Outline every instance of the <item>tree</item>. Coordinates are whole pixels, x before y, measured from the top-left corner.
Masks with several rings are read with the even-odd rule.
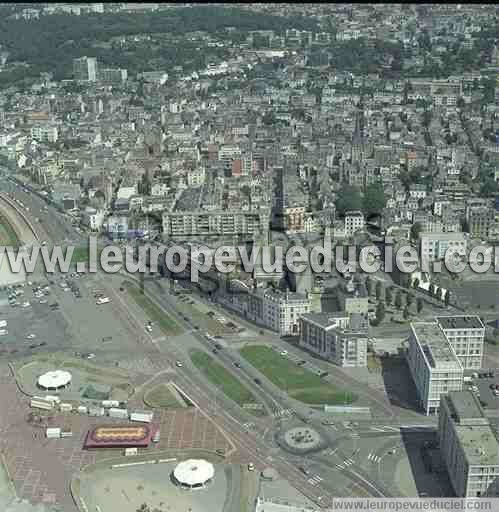
[[[346,211],[351,210],[360,210],[362,206],[362,199],[359,191],[356,187],[346,184],[344,184],[340,189],[337,194],[336,207],[338,214],[344,215]]]
[[[402,305],[402,293],[399,291],[398,291],[395,298],[395,306],[398,308],[396,309],[401,309]]]
[[[383,302],[381,301],[379,302],[378,302],[376,310],[376,324],[378,325],[381,323],[385,316],[385,307]]]
[[[365,284],[368,295],[371,296],[373,291],[373,283],[372,279],[368,276],[365,281]]]
[[[414,288],[414,289],[418,289],[419,288],[420,282],[418,278],[415,278],[412,283],[412,284]]]
[[[380,280],[376,283],[375,292],[376,298],[378,301],[382,298],[381,297],[383,290],[383,286]]]
[[[403,313],[403,318],[407,320],[410,316],[409,306],[407,304],[404,308]]]
[[[450,299],[451,293],[448,289],[444,300],[446,306],[449,306],[450,304]]]
[[[415,222],[411,227],[411,236],[412,240],[417,241],[420,234],[423,228],[422,224],[419,222]]]
[[[385,301],[387,305],[390,305],[392,301],[393,297],[392,294],[392,290],[390,287],[385,290]]]
[[[386,196],[381,182],[377,182],[371,184],[366,187],[363,200],[363,210],[366,215],[380,214],[386,206]]]

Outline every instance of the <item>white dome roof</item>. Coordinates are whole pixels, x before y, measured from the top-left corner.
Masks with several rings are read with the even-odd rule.
[[[192,487],[205,484],[208,481],[214,477],[214,468],[212,464],[204,460],[188,459],[178,464],[174,471],[174,478],[180,483]]]
[[[67,386],[71,382],[72,376],[70,372],[59,370],[50,371],[42,375],[38,378],[38,385],[43,388],[50,389],[55,389]]]

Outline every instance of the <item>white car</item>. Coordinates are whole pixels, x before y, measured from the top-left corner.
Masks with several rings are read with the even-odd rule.
[[[152,332],[152,327],[150,325],[146,325],[146,330],[149,334],[150,333]]]
[[[281,357],[282,356],[286,356],[288,353],[288,351],[284,350],[280,352]]]
[[[180,361],[176,361],[176,366],[179,367],[183,367],[183,363]]]
[[[30,333],[32,334],[28,334],[26,337],[26,339],[32,339],[36,338],[36,334]]]
[[[254,465],[253,463],[249,463],[247,467],[248,471],[254,471],[255,467],[254,469]]]
[[[88,359],[93,359],[97,356],[93,353],[89,353],[86,357]]]
[[[48,301],[45,299],[41,299],[39,302],[39,304],[46,304]]]

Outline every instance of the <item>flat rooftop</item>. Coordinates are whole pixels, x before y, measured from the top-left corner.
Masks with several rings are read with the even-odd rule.
[[[461,391],[455,391],[448,393],[447,400],[451,409],[456,416],[455,420],[460,423],[462,420],[477,419],[488,421],[485,417],[482,409],[475,395],[470,391],[465,390]]]
[[[336,326],[338,320],[348,318],[348,315],[344,312],[334,312],[330,313],[309,313],[302,315],[302,318],[315,324],[325,329],[332,328]]]
[[[458,436],[460,444],[462,447],[469,465],[490,465],[499,466],[499,444],[494,434],[490,425],[462,425],[456,424],[456,432]]]
[[[436,317],[437,322],[440,324],[443,329],[483,329],[484,326],[479,317],[475,315],[469,316],[463,315],[461,316],[450,316]]]
[[[414,333],[421,346],[430,366],[435,369],[462,369],[456,355],[438,323],[434,322],[416,322],[411,324]]]

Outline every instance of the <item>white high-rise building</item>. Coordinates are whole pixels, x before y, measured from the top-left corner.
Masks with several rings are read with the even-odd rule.
[[[485,333],[485,327],[480,318],[475,315],[452,316],[438,317],[436,319],[453,348],[464,369],[480,369],[482,366],[483,350]]]
[[[450,342],[437,322],[416,322],[411,324],[411,333],[409,337],[409,346],[407,358],[409,367],[418,392],[421,405],[427,415],[437,413],[439,408],[441,395],[454,391],[461,391],[463,383],[463,368]]]
[[[98,75],[98,66],[97,59],[93,57],[87,57],[86,56],[73,60],[73,71],[74,79],[77,80],[94,82],[97,81]]]

